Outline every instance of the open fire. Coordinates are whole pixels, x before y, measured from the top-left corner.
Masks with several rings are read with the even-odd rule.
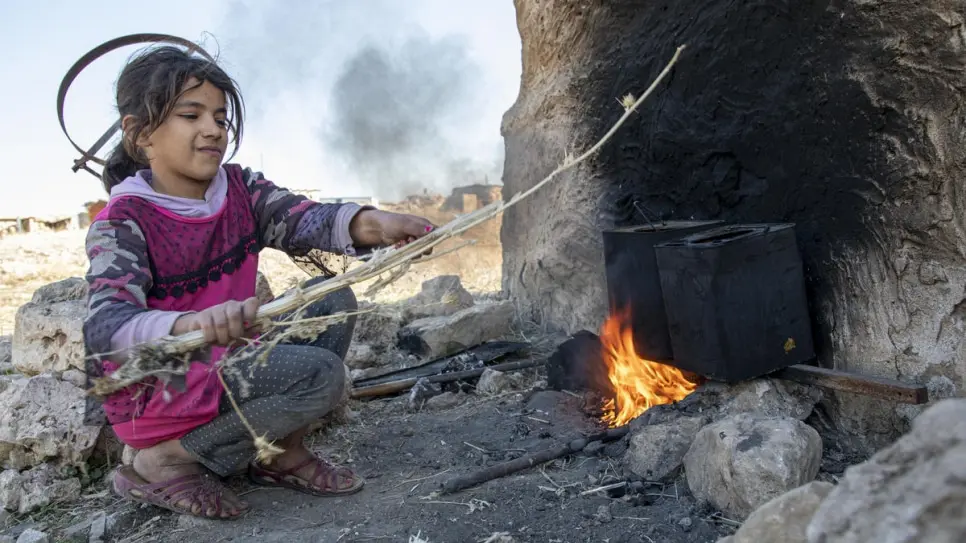
[[[680,401],[693,392],[699,385],[688,379],[682,371],[669,365],[643,359],[638,355],[634,344],[630,309],[612,311],[602,327],[600,335],[602,360],[608,371],[608,377],[616,396],[604,402],[602,420],[610,427],[617,427],[628,423],[653,406]]]

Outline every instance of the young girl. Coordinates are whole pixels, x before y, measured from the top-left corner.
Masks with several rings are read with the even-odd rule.
[[[256,314],[255,277],[260,249],[271,247],[297,257],[315,249],[352,256],[370,248],[413,241],[434,228],[426,219],[347,204],[321,204],[289,192],[247,169],[222,163],[232,131],[237,149],[242,132],[242,100],[232,80],[216,65],[169,46],[141,53],[124,68],[117,83],[117,105],[122,121],[123,139],[108,160],[102,178],[110,196],[108,205],[92,222],[86,244],[89,260],[89,313],[84,325],[89,375],[94,378],[115,370],[125,357],[110,354],[164,336],[202,330],[211,347],[208,355],[192,362],[182,387],[166,386],[151,378],[108,397],[99,406],[121,440],[139,451],[132,465],[120,468],[114,475],[114,491],[125,497],[179,512],[218,518],[234,518],[249,507],[221,483],[221,478],[246,468],[255,483],[289,487],[320,497],[360,491],[364,481],[349,469],[336,467],[315,456],[301,443],[307,426],[331,410],[344,394],[344,363],[355,319],[330,327],[311,343],[279,345],[270,352],[267,364],[237,363],[246,383],[225,374],[227,386],[256,431],[286,451],[266,466],[254,460],[252,437],[232,409],[213,365],[243,336]],[[308,317],[356,309],[352,290],[345,289],[308,308]]]

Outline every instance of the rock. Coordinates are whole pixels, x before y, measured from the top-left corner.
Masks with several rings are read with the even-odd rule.
[[[261,304],[265,304],[275,299],[270,283],[262,272],[258,271],[256,274],[256,296]]]
[[[760,543],[772,541],[786,543],[806,543],[806,530],[817,509],[834,487],[831,483],[814,481],[790,491],[763,504],[750,515],[734,535],[734,543]]]
[[[943,399],[921,413],[912,423],[911,430],[890,446],[878,452],[865,462],[848,468],[836,487],[819,507],[807,529],[807,542],[812,543],[851,542],[902,543],[926,541],[943,543],[963,541],[966,530],[966,479],[963,474],[966,463],[966,399]]]
[[[87,377],[85,373],[76,369],[69,369],[60,375],[60,379],[65,382],[69,383],[79,388],[86,389],[86,379]]]
[[[768,378],[761,378],[725,386],[727,390],[721,395],[728,398],[720,408],[719,416],[723,417],[745,413],[752,413],[770,417],[790,417],[803,421],[812,413],[814,406],[823,398],[819,388]]]
[[[384,354],[395,346],[398,331],[402,325],[402,308],[394,304],[375,304],[365,301],[358,301],[359,311],[366,311],[359,314],[354,328],[352,344],[367,344],[378,355]]]
[[[133,464],[134,458],[138,451],[132,447],[128,445],[124,445],[122,452],[121,460],[123,465],[129,465]]]
[[[30,302],[20,307],[15,314],[15,330],[12,343],[12,363],[17,370],[26,375],[35,375],[51,372],[62,372],[71,368],[83,370],[84,346],[82,328],[87,311],[86,301],[80,300],[67,300],[48,303]]]
[[[608,523],[613,520],[613,516],[609,506],[607,505],[602,505],[598,506],[597,511],[594,517],[598,522],[604,523]]]
[[[12,362],[12,336],[0,336],[0,374],[6,374],[11,372],[14,368]]]
[[[637,476],[649,481],[661,481],[677,473],[683,464],[684,458],[696,436],[708,420],[703,417],[682,417],[676,420],[636,428],[632,427],[628,448],[622,460],[624,466]]]
[[[683,517],[678,521],[678,525],[683,531],[688,532],[690,531],[693,525],[693,520],[689,517]]]
[[[448,316],[474,305],[473,296],[462,286],[459,276],[453,275],[443,275],[423,282],[419,293],[405,302],[403,316],[405,322],[428,317]]]
[[[448,316],[419,319],[400,329],[398,335],[400,348],[429,360],[447,356],[508,334],[515,314],[514,307],[510,301],[502,301],[497,303],[476,305]]]
[[[505,393],[509,391],[513,388],[513,380],[511,376],[506,373],[487,368],[483,372],[480,377],[476,386],[476,390],[481,394],[488,395],[497,395]]]
[[[78,277],[72,277],[42,286],[35,291],[31,299],[31,303],[46,305],[68,301],[86,301],[88,296],[88,284],[85,279]]]
[[[45,533],[32,528],[28,528],[17,538],[16,543],[49,543],[51,538]]]
[[[734,536],[728,536],[718,539],[716,543],[735,543],[735,539]],[[760,542],[763,543],[765,542]]]
[[[38,465],[50,460],[62,465],[83,466],[97,443],[101,427],[84,425],[85,395],[84,391],[49,375],[13,380],[0,395],[0,467],[7,469],[22,469]]]
[[[23,514],[29,513],[53,503],[78,499],[81,493],[81,483],[77,478],[66,477],[50,464],[45,464],[22,473],[15,470],[6,470],[0,473],[0,505],[5,509]]]
[[[466,395],[452,392],[446,392],[433,397],[426,401],[425,406],[426,408],[435,409],[447,409],[455,407],[461,404],[465,400],[465,396]]]
[[[742,520],[764,503],[792,489],[814,480],[820,467],[823,441],[814,429],[793,417],[767,417],[751,414],[739,414],[704,426],[698,433],[685,456],[684,461],[688,484],[695,497],[708,502],[731,518]]]
[[[416,410],[423,406],[426,401],[433,397],[437,396],[442,393],[442,388],[438,383],[434,383],[424,377],[418,379],[410,390],[407,399],[407,405],[409,409]]]
[[[107,534],[107,516],[102,512],[95,516],[95,517],[91,524],[89,535],[88,543],[103,543]]]
[[[363,343],[351,343],[347,352],[345,359],[345,364],[352,370],[358,370],[370,368],[378,365],[378,358],[375,350],[371,345]]]
[[[76,523],[65,529],[61,535],[60,539],[71,542],[87,542],[91,528],[91,518],[87,518],[84,520]]]

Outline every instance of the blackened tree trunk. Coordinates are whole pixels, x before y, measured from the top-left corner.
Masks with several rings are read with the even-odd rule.
[[[964,104],[966,53],[965,1],[946,0],[752,0],[744,1],[704,0],[515,0],[523,50],[523,76],[519,98],[503,120],[506,141],[505,198],[528,187],[559,163],[568,149],[583,150],[599,138],[623,112],[617,100],[629,92],[639,96],[681,43],[689,46],[671,77],[597,158],[504,215],[504,288],[542,321],[568,331],[597,327],[607,312],[601,246],[601,229],[645,222],[638,208],[664,219],[724,219],[730,221],[794,221],[805,261],[817,343],[823,365],[856,372],[927,383],[934,398],[961,393],[966,367],[966,258],[966,108]],[[829,403],[838,425],[868,451],[897,436],[917,409],[840,394]]]

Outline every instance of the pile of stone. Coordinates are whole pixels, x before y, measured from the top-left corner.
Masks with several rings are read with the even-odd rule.
[[[863,463],[848,468],[841,479],[827,474],[819,478],[823,457],[823,439],[815,428],[806,423],[822,396],[818,389],[774,379],[759,379],[735,385],[707,384],[677,405],[654,407],[631,423],[627,449],[622,460],[625,471],[645,481],[668,481],[683,472],[691,493],[741,525],[736,533],[718,543],[758,543],[766,541],[789,543],[953,541],[966,541],[966,422],[966,399],[944,400],[924,411],[914,422],[911,432]]]
[[[79,498],[82,484],[76,474],[85,472],[91,457],[119,452],[102,427],[84,425],[85,394],[84,389],[82,324],[86,309],[87,284],[81,278],[72,278],[42,287],[35,292],[30,302],[21,307],[16,314],[15,333],[9,341],[0,341],[0,481],[0,507],[8,511],[27,513],[57,501]]]

